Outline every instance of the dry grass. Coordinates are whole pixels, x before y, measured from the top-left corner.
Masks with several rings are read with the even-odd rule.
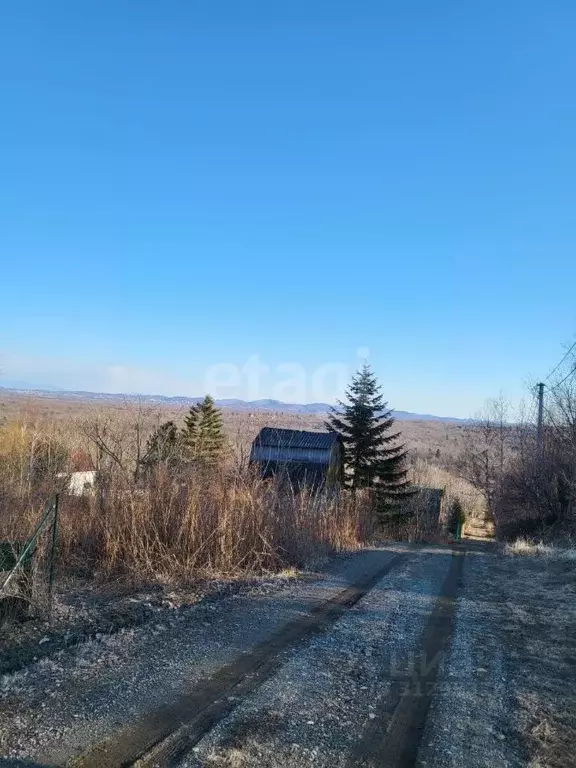
[[[524,556],[535,556],[548,558],[558,560],[576,561],[576,548],[567,548],[549,545],[541,541],[535,542],[525,538],[519,538],[513,542],[506,544],[504,548],[505,553],[509,555]]]
[[[107,579],[120,576],[135,581],[181,581],[208,575],[232,575],[239,572],[274,571],[302,565],[308,560],[326,552],[355,548],[370,535],[368,510],[360,503],[353,505],[349,495],[314,492],[297,494],[274,483],[262,481],[244,470],[173,477],[161,469],[145,486],[132,487],[118,475],[108,478],[95,495],[82,498],[63,496],[61,502],[59,549],[60,571],[89,573]],[[21,539],[28,535],[39,513],[38,505],[21,499],[21,514],[2,517],[0,539]]]
[[[97,465],[99,482],[95,493],[80,498],[61,494],[59,550],[59,573],[78,573],[106,578],[119,577],[133,581],[184,581],[201,576],[260,572],[300,566],[324,553],[357,547],[371,536],[370,511],[365,499],[352,500],[348,492],[307,491],[298,494],[284,484],[261,480],[247,466],[241,454],[230,453],[218,468],[202,471],[185,466],[175,469],[161,465],[152,473],[134,473],[140,448],[157,421],[157,414],[139,411],[91,412],[88,421],[57,424],[37,415],[0,427],[0,540],[25,540],[31,533],[47,498],[66,482],[57,476],[63,459],[79,449]],[[105,452],[94,438],[106,440]]]
[[[275,571],[292,566],[301,566],[307,561],[326,552],[354,548],[369,535],[367,510],[360,505],[354,506],[346,493],[330,494],[319,492],[296,494],[274,482],[264,482],[246,470],[195,474],[175,478],[161,469],[146,487],[136,489],[122,486],[116,479],[102,495],[83,500],[83,510],[71,499],[63,506],[62,527],[63,556],[96,564],[105,573],[125,573],[134,578],[183,580],[200,575],[231,575],[241,572]]]
[[[245,465],[251,439],[264,424],[307,427],[323,425],[317,417],[303,417],[297,414],[223,412],[232,450],[219,471],[201,472],[183,468],[176,472],[160,467],[153,476],[135,478],[136,459],[150,431],[169,415],[166,410],[124,404],[102,408],[75,403],[77,411],[73,419],[50,415],[36,402],[27,405],[19,417],[0,427],[0,539],[19,540],[28,537],[45,501],[64,482],[55,478],[63,457],[81,451],[98,467],[100,483],[97,494],[81,498],[62,496],[59,556],[60,573],[80,572],[109,579],[116,576],[135,581],[180,581],[208,574],[233,574],[296,567],[324,553],[358,547],[372,536],[372,514],[368,500],[360,495],[354,503],[347,491],[336,493],[307,492],[298,494],[277,484],[260,480]],[[413,470],[414,483],[445,488],[447,504],[458,496],[470,515],[476,512],[477,498],[471,488],[448,472],[417,460]],[[413,525],[387,533],[391,537],[418,539],[423,535]],[[111,453],[103,452],[94,438],[104,436]],[[39,464],[31,461],[34,451],[42,458]],[[50,404],[63,405],[58,401],[45,400]]]

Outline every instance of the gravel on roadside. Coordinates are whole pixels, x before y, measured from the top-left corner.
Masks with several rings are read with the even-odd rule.
[[[98,636],[74,648],[63,649],[19,671],[0,677],[0,755],[9,758],[27,758],[50,764],[59,764],[111,734],[130,721],[172,699],[255,645],[296,615],[331,597],[357,579],[359,574],[392,557],[402,547],[385,549],[367,549],[349,556],[337,556],[326,563],[323,573],[298,580],[273,578],[261,581],[249,590],[231,595],[215,602],[206,602],[184,610],[166,612],[160,620],[109,635]]]
[[[202,602],[210,602],[234,594],[251,591],[263,584],[284,583],[287,579],[288,572],[279,576],[220,579],[200,579],[189,585],[168,585],[154,584],[137,588],[121,582],[103,583],[74,583],[63,585],[57,590],[49,619],[38,616],[17,622],[6,621],[0,624],[0,676],[22,669],[32,663],[53,655],[58,651],[107,635],[112,635],[122,630],[138,627],[150,622],[162,622],[164,616],[173,612],[186,611]]]

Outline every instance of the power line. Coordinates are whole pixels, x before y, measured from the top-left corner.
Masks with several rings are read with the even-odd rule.
[[[544,380],[545,381],[549,380],[552,375],[558,370],[574,349],[576,349],[576,340],[568,350],[557,365],[553,368]]]
[[[537,433],[537,449],[540,457],[542,453],[543,441],[543,419],[544,397],[544,393],[545,383],[538,383],[538,410]]]
[[[550,391],[554,391],[555,390],[559,387],[566,381],[574,374],[576,373],[576,366],[574,366],[562,380],[554,385],[554,386],[549,387]]]

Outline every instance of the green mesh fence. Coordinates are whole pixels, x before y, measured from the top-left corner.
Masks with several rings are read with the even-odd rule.
[[[30,538],[24,541],[0,541],[0,620],[11,618],[19,619],[31,614],[48,614],[52,606],[53,587],[58,528],[58,507],[59,499],[56,495],[45,506],[41,516]]]

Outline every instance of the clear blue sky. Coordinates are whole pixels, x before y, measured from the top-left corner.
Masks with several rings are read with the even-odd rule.
[[[576,5],[573,0],[492,2],[351,0],[223,1],[24,0],[4,4],[0,29],[1,118],[0,123],[0,364],[5,380],[70,388],[202,394],[211,365],[242,365],[253,354],[272,369],[260,386],[260,397],[277,394],[278,364],[299,364],[306,375],[306,400],[316,399],[309,383],[318,367],[331,362],[354,367],[365,348],[393,407],[466,417],[500,389],[518,399],[526,379],[546,375],[576,331]],[[244,398],[249,389],[243,373],[227,394]]]

